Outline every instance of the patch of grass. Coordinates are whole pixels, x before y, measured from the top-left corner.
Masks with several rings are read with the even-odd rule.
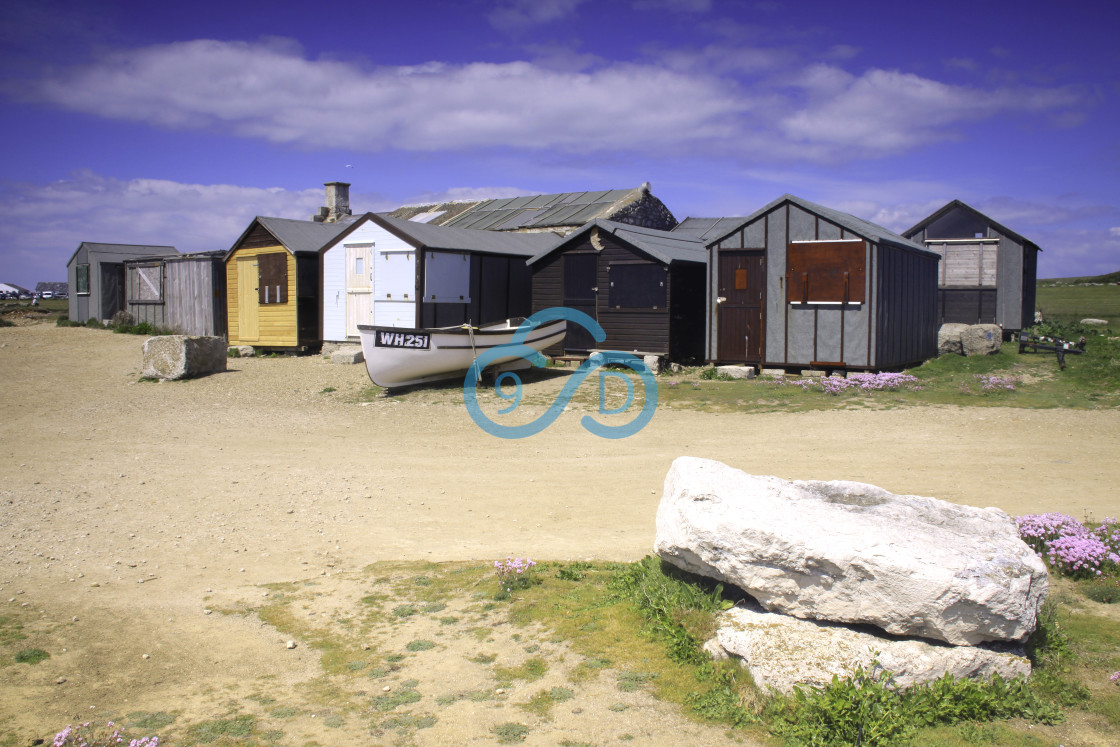
[[[289,706],[282,706],[274,709],[269,712],[269,715],[274,718],[284,719],[293,718],[301,713],[300,709]]]
[[[495,667],[494,674],[499,681],[509,681],[517,679],[529,681],[540,679],[548,670],[548,664],[542,657],[531,657],[520,665],[513,667]]]
[[[446,616],[439,618],[440,625],[446,626],[453,625],[459,621],[459,618],[455,616]]]
[[[542,690],[532,696],[528,702],[519,704],[519,707],[534,714],[543,719],[551,719],[551,710],[557,704],[572,699],[575,694],[571,689],[560,687],[555,687],[548,690]]]
[[[50,654],[46,651],[38,648],[26,648],[17,652],[14,657],[15,663],[25,663],[30,665],[34,665],[50,658]]]
[[[421,612],[428,614],[432,614],[440,612],[447,608],[447,604],[440,602],[431,602],[426,604],[421,608]]]
[[[331,393],[337,391],[335,387],[331,386],[327,386],[320,390],[321,395],[322,394]]]
[[[498,655],[490,653],[492,654],[479,654],[469,659],[470,661],[484,665],[493,663],[496,659]]]
[[[442,706],[446,706],[454,704],[457,700],[457,696],[450,694],[445,694],[436,697],[435,700],[436,704]]]
[[[491,730],[500,744],[513,744],[525,741],[530,731],[529,727],[520,723],[508,722],[495,726]]]
[[[128,728],[147,730],[158,730],[170,725],[176,720],[176,716],[163,711],[155,712],[136,711],[127,714],[128,724]]]
[[[1113,604],[1120,603],[1120,577],[1103,577],[1098,579],[1094,579],[1079,585],[1082,592],[1088,599],[1103,604]]]
[[[655,678],[654,674],[647,672],[637,672],[626,670],[618,673],[617,678],[617,690],[624,692],[631,692],[639,690],[644,684]]]
[[[1110,285],[1095,286],[1077,285],[1073,283],[1100,282],[1117,282],[1113,279],[1089,278],[1068,279],[1064,282],[1052,281],[1038,284],[1036,291],[1036,307],[1041,310],[1046,319],[1068,323],[1078,322],[1083,318],[1103,318],[1118,326],[1117,321],[1120,317],[1120,286]]]
[[[252,736],[256,726],[256,721],[254,715],[242,714],[229,718],[204,721],[193,725],[187,730],[187,736],[189,743],[195,743],[208,744],[229,739],[244,739]]]
[[[407,644],[406,649],[412,652],[417,652],[426,651],[435,648],[436,644],[433,642],[425,640],[414,640]]]
[[[393,692],[382,694],[371,699],[370,704],[376,710],[382,712],[388,712],[393,710],[400,706],[418,702],[422,699],[422,696],[412,688],[403,688]]]
[[[5,646],[26,638],[22,631],[22,624],[13,616],[10,615],[6,616],[0,616],[0,646]]]
[[[405,618],[413,616],[419,613],[420,610],[415,606],[410,604],[405,604],[394,607],[392,611],[395,616],[401,618]]]

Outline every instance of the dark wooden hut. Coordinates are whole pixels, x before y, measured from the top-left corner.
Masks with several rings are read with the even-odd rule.
[[[588,332],[570,323],[563,347],[566,354],[583,354],[593,349],[618,350],[643,354],[665,355],[677,360],[700,359],[703,353],[705,247],[700,241],[672,232],[597,219],[569,235],[559,244],[531,258],[533,311],[561,305],[587,313],[603,327],[607,339],[596,343]]]
[[[164,257],[178,254],[177,248],[169,246],[114,244],[82,242],[67,263],[69,293],[68,314],[71,321],[85,322],[91,319],[102,321],[109,320],[117,312],[126,309],[125,261],[143,257]]]
[[[127,308],[136,321],[190,335],[227,336],[226,283],[222,250],[129,260],[125,262]]]
[[[884,370],[917,363],[936,355],[938,255],[871,222],[786,194],[745,218],[713,220],[690,227],[687,220],[674,232],[699,234],[708,248],[706,358],[714,362],[756,364],[766,367],[835,370]]]
[[[905,231],[903,235],[943,257],[938,277],[938,318],[940,323],[952,322],[970,324],[989,323],[1001,325],[1007,336],[1033,324],[1039,246],[961,201],[954,200]]]

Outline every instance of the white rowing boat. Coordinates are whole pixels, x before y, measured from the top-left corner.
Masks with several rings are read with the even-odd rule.
[[[452,327],[424,329],[358,325],[367,371],[373,383],[386,388],[401,387],[464,376],[478,356],[495,348],[512,342],[522,320],[510,319],[499,323],[476,328],[467,325]],[[521,342],[537,352],[563,340],[566,322],[561,319],[545,322],[530,330]],[[506,370],[528,367],[532,363],[520,354],[510,354],[490,362],[488,370]]]

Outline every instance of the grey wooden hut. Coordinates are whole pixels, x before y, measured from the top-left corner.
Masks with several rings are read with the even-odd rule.
[[[695,238],[671,231],[652,229],[597,218],[556,245],[531,258],[533,311],[560,305],[585,312],[601,325],[607,338],[597,343],[587,331],[570,323],[562,346],[566,354],[583,354],[593,349],[618,350],[640,354],[664,355],[677,360],[701,359],[704,353],[702,331],[704,323],[704,285],[706,254],[705,245]]]
[[[178,254],[178,250],[171,246],[113,244],[82,242],[67,263],[69,293],[68,314],[71,321],[82,322],[92,319],[103,321],[110,319],[118,311],[126,309],[124,261],[145,257],[164,257]]]
[[[943,256],[938,279],[938,318],[940,323],[952,322],[969,324],[994,323],[1002,327],[1007,336],[1033,324],[1039,246],[959,200],[953,200],[903,233],[906,237]]]
[[[188,335],[225,336],[227,332],[226,287],[224,251],[212,251],[135,259],[125,262],[127,308],[137,322],[147,322],[152,325]]]
[[[896,369],[936,356],[938,255],[884,228],[851,215],[786,194],[743,219],[713,219],[691,227],[686,220],[677,231],[699,233],[708,247],[706,357],[711,362],[755,364],[783,369],[870,370]]]

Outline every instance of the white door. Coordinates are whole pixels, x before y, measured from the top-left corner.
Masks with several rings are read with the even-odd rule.
[[[372,244],[345,244],[346,276],[346,333],[348,337],[358,337],[357,324],[369,324],[373,321],[372,310]]]
[[[412,327],[416,326],[416,307],[417,303],[415,254],[414,250],[379,250],[373,255],[376,265],[374,273],[374,324],[381,326]]]

